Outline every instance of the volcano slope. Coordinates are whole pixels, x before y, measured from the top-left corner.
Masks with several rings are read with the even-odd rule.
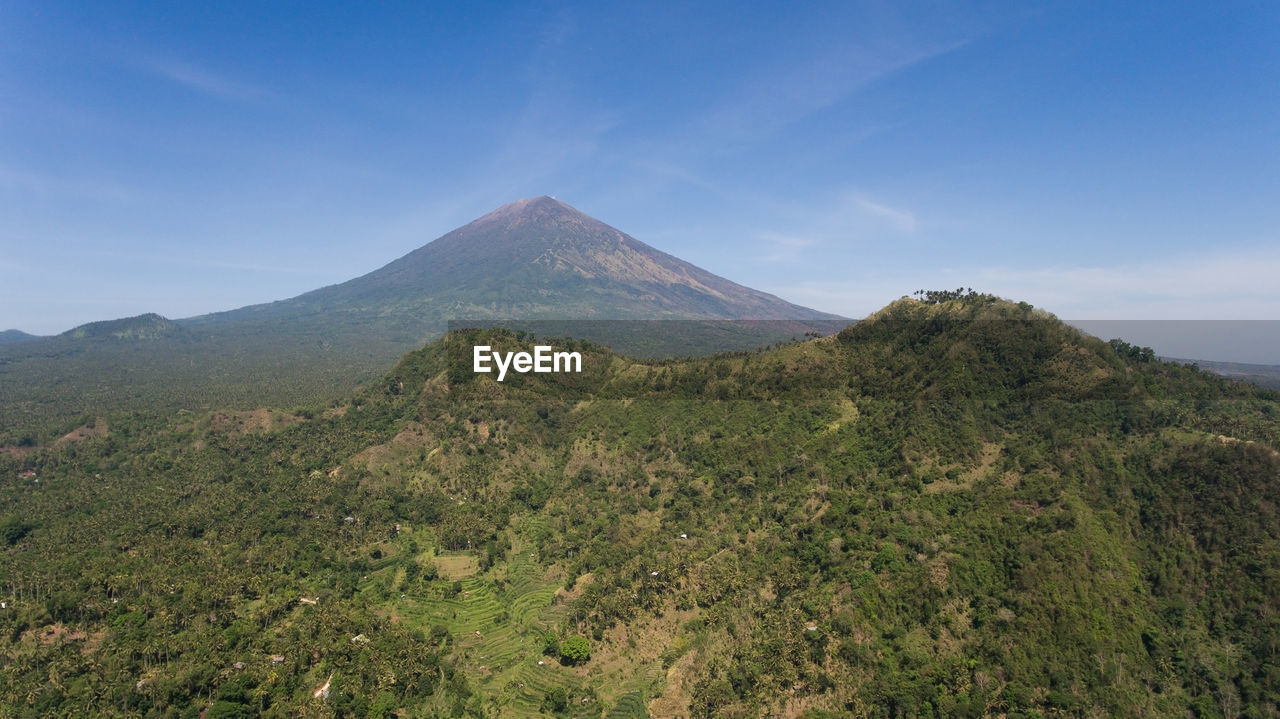
[[[1028,306],[972,294],[938,303],[903,299],[836,335],[762,351],[683,361],[638,362],[578,340],[550,343],[583,354],[582,374],[510,375],[503,383],[471,371],[471,347],[528,348],[531,340],[505,331],[459,331],[408,355],[382,381],[343,403],[292,417],[215,413],[160,427],[130,416],[107,417],[108,431],[82,441],[2,457],[4,642],[0,702],[6,714],[354,716],[763,716],[1276,716],[1280,687],[1279,539],[1280,403],[1269,393],[1089,337]]]
[[[173,321],[153,314],[91,323],[56,336],[0,343],[0,448],[23,441],[44,442],[105,411],[248,410],[263,404],[285,408],[340,397],[357,384],[377,379],[404,354],[443,334],[451,321],[569,321],[574,336],[590,338],[631,354],[654,357],[693,355],[757,347],[812,331],[829,334],[841,328],[844,318],[799,306],[730,281],[652,247],[553,198],[543,196],[511,202],[365,275],[284,300]],[[660,331],[649,331],[645,322],[625,323],[623,319],[668,321]]]

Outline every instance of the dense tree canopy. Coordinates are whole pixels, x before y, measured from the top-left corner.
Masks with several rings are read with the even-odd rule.
[[[0,715],[235,716],[642,715],[755,716],[777,711],[799,716],[1269,716],[1280,700],[1280,521],[1280,407],[1274,395],[1088,337],[1031,308],[967,293],[934,301],[902,300],[837,335],[755,352],[679,361],[633,362],[588,343],[582,375],[522,375],[501,383],[470,373],[456,347],[479,341],[508,350],[528,340],[503,331],[463,331],[406,356],[383,381],[343,402],[307,410],[108,415],[78,438],[0,454],[0,652]]]

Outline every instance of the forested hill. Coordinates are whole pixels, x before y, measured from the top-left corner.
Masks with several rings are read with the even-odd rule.
[[[16,329],[9,329],[0,332],[0,344],[14,343],[26,341],[39,338],[37,336],[26,333]]]
[[[168,319],[154,313],[150,313],[122,319],[87,323],[63,333],[62,337],[77,340],[96,339],[103,340],[148,341],[158,340],[179,331],[178,325]]]
[[[459,331],[408,355],[380,382],[347,401],[303,413],[204,413],[170,425],[114,415],[59,445],[0,456],[4,660],[0,664],[0,711],[16,716],[63,714],[186,716],[620,716],[1275,716],[1280,698],[1280,521],[1280,405],[1275,394],[1153,358],[1149,351],[1093,339],[1027,306],[969,294],[926,301],[902,300],[837,335],[756,352],[682,361],[638,362],[578,340],[550,343],[583,354],[582,374],[515,375],[502,382],[470,372],[470,347],[528,348],[531,338],[504,331]]]

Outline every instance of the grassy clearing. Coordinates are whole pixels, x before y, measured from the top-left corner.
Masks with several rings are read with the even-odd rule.
[[[655,683],[663,677],[659,664],[637,670],[636,662],[619,662],[606,651],[583,667],[564,667],[556,659],[542,654],[544,633],[551,632],[564,637],[567,606],[555,598],[561,583],[553,578],[556,573],[539,564],[531,545],[517,538],[508,557],[486,572],[480,573],[478,557],[461,551],[434,555],[429,549],[419,555],[423,562],[434,562],[442,581],[457,582],[461,589],[455,596],[440,596],[438,592],[411,592],[402,597],[392,591],[388,610],[401,622],[428,632],[437,624],[446,627],[454,638],[461,666],[484,705],[500,716],[525,717],[547,716],[546,697],[557,689],[564,689],[569,705],[566,714],[577,717],[644,717],[647,697],[653,696]],[[363,587],[399,586],[404,576],[404,569],[386,565],[372,573]]]
[[[452,552],[435,557],[434,561],[441,577],[451,581],[469,578],[476,574],[478,570],[477,557],[467,554]]]

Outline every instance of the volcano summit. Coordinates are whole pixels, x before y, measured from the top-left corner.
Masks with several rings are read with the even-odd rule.
[[[361,277],[279,301],[173,321],[147,314],[168,329],[139,343],[133,333],[87,331],[110,323],[92,323],[59,336],[0,345],[0,389],[13,398],[11,426],[53,411],[78,415],[128,406],[207,407],[209,398],[247,406],[290,404],[339,394],[380,374],[401,355],[444,333],[451,319],[483,324],[501,320],[766,320],[783,323],[735,337],[725,333],[672,339],[666,347],[650,347],[650,354],[754,347],[817,328],[832,332],[843,318],[800,306],[724,279],[646,244],[553,198],[545,196],[511,202]],[[597,327],[594,339],[608,343],[618,337]]]

